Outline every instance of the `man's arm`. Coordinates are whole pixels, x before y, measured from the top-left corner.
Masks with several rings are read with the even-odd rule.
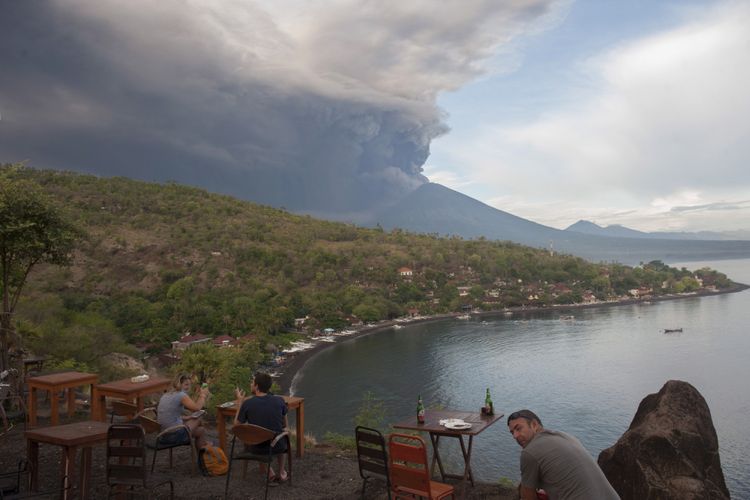
[[[235,405],[237,408],[234,418],[233,425],[237,425],[239,423],[239,416],[242,404],[244,400],[245,395],[244,391],[243,391],[236,387],[235,392],[236,401]]]

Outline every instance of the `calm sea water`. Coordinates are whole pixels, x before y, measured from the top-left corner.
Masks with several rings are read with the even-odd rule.
[[[478,320],[453,320],[386,331],[334,345],[310,360],[294,381],[293,390],[306,398],[306,430],[320,437],[327,431],[353,433],[353,420],[365,391],[371,391],[387,408],[386,424],[413,416],[418,393],[428,406],[476,410],[483,404],[485,388],[490,386],[495,407],[506,414],[523,407],[537,411],[546,427],[576,434],[593,456],[615,443],[629,425],[640,402],[647,394],[657,392],[668,379],[679,379],[691,383],[702,393],[710,408],[719,439],[721,460],[728,486],[734,498],[750,498],[750,393],[746,384],[750,377],[750,335],[750,290],[735,294],[575,311],[575,320],[561,320],[559,312]],[[518,480],[519,447],[511,438],[503,421],[497,423],[475,438],[472,466],[480,480],[493,481],[503,477]],[[750,259],[697,263],[672,264],[693,269],[707,265],[726,273],[737,282],[750,283]],[[454,465],[459,464],[459,450],[446,447]],[[683,327],[683,334],[663,334],[663,328]]]

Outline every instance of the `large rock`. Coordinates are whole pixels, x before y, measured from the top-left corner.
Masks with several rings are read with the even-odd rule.
[[[699,392],[691,384],[681,381],[672,380],[667,382],[657,394],[651,394],[643,399],[629,428],[615,445],[601,452],[598,463],[608,479],[623,500],[688,499],[730,499],[721,467],[716,433],[708,406]]]

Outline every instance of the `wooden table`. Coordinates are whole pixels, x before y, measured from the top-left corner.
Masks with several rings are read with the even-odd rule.
[[[289,409],[294,409],[296,414],[296,457],[301,458],[304,454],[304,398],[292,396],[281,396],[286,403]],[[230,417],[234,418],[238,409],[235,402],[230,402],[216,406],[217,424],[217,430],[219,437],[220,446],[228,456],[229,451],[227,447],[226,436],[226,419]]]
[[[72,482],[74,477],[76,452],[78,447],[82,447],[79,481],[80,499],[88,498],[88,486],[91,474],[91,450],[93,445],[107,441],[108,424],[96,421],[82,421],[68,424],[53,426],[25,431],[27,443],[27,456],[30,467],[30,489],[34,491],[38,490],[39,464],[39,444],[44,443],[62,447],[61,473],[63,493],[63,499],[71,498],[76,495],[69,486]]]
[[[461,479],[461,498],[465,498],[466,492],[466,483],[467,479],[474,485],[471,469],[471,458],[473,438],[504,416],[500,411],[492,415],[484,415],[479,412],[451,411],[443,410],[428,410],[425,414],[425,422],[421,424],[413,417],[393,425],[394,428],[399,429],[422,431],[429,433],[433,449],[433,457],[431,465],[431,473],[434,474],[434,468],[437,463],[443,481],[447,478]],[[462,475],[450,474],[445,472],[439,452],[439,442],[441,437],[457,438],[459,441],[464,461],[464,470]],[[471,428],[463,430],[449,430],[438,422],[445,419],[460,419],[472,424]],[[463,436],[468,436],[468,447],[464,441]]]
[[[102,421],[106,421],[106,397],[110,397],[124,400],[130,402],[136,401],[138,411],[143,410],[144,405],[143,400],[144,396],[156,393],[162,393],[168,390],[171,385],[171,380],[167,378],[151,378],[144,382],[132,382],[129,378],[121,380],[102,384],[94,385],[94,392],[92,398],[92,418]]]
[[[68,417],[72,416],[75,408],[75,395],[73,388],[81,386],[89,385],[93,396],[93,387],[98,380],[98,375],[78,372],[65,372],[60,373],[31,377],[27,380],[29,392],[28,410],[29,414],[29,425],[34,428],[37,423],[37,390],[49,391],[50,395],[51,415],[51,425],[57,425],[59,422],[57,393],[63,390],[67,390],[67,405]]]

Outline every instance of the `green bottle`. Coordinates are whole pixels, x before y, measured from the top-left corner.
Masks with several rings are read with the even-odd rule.
[[[418,396],[417,409],[417,420],[419,424],[423,424],[425,420],[425,410],[421,396],[421,395]]]
[[[485,404],[485,413],[489,415],[493,415],[494,413],[493,403],[490,394],[490,389],[488,388],[486,389]]]

